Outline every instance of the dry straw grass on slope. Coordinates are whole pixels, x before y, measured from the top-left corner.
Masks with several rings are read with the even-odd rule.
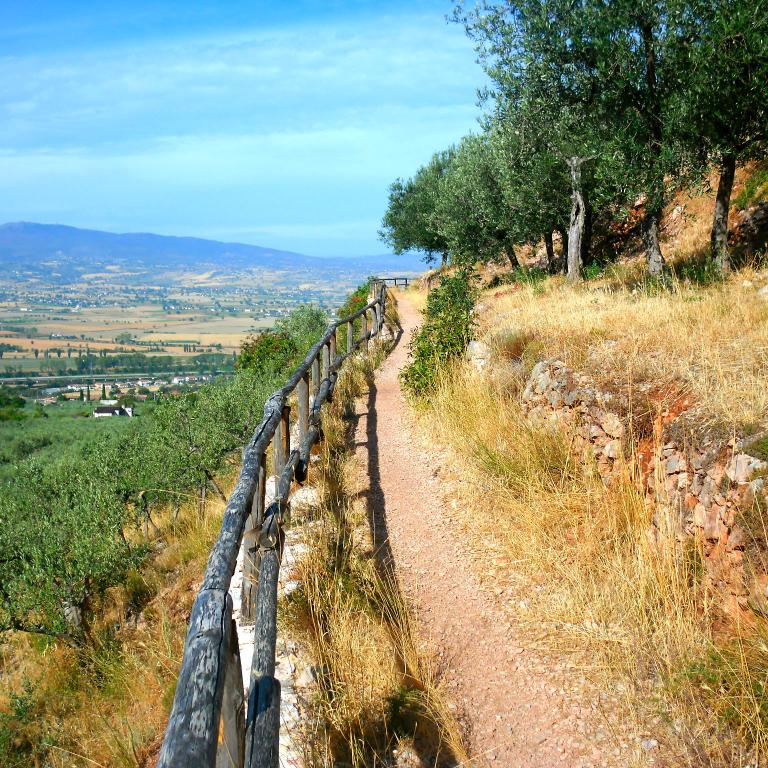
[[[599,384],[609,388],[643,384],[670,385],[688,391],[706,419],[732,429],[755,430],[768,419],[768,301],[758,295],[758,289],[768,283],[768,273],[744,270],[727,282],[703,288],[676,280],[670,291],[630,281],[626,288],[616,276],[572,289],[558,279],[550,279],[541,287],[508,288],[488,297],[488,310],[481,315],[479,332],[497,343],[502,334],[525,334],[526,359],[556,358],[577,371],[589,372]]]
[[[593,467],[575,459],[567,436],[546,424],[529,424],[515,395],[504,389],[478,391],[475,374],[453,371],[430,407],[430,422],[436,438],[453,447],[456,467],[465,482],[463,498],[470,532],[476,542],[491,542],[525,597],[526,609],[517,616],[522,622],[551,628],[547,642],[554,653],[578,652],[587,674],[609,687],[621,680],[629,708],[635,710],[639,721],[660,719],[671,725],[665,743],[680,764],[732,765],[732,759],[750,759],[752,744],[762,753],[768,745],[768,722],[763,695],[768,657],[763,639],[737,641],[725,651],[716,642],[709,596],[701,585],[701,558],[695,547],[682,553],[671,538],[663,545],[653,545],[647,534],[654,511],[640,495],[627,474],[607,489]],[[666,728],[656,723],[654,736],[664,738]]]
[[[373,551],[364,496],[364,482],[350,450],[350,427],[356,399],[365,393],[381,353],[375,345],[369,358],[357,357],[342,370],[332,403],[324,407],[323,426],[325,438],[313,480],[322,486],[323,506],[307,538],[308,550],[297,567],[301,586],[281,609],[290,633],[305,637],[321,673],[313,705],[316,721],[306,747],[307,765],[385,766],[393,764],[394,756],[402,750],[419,755],[426,766],[456,765],[465,756],[458,728],[442,696],[436,668],[417,648],[411,614],[394,579]]]
[[[159,552],[129,577],[126,585],[111,589],[100,607],[100,618],[94,629],[94,645],[76,649],[59,642],[17,633],[10,634],[0,647],[2,670],[0,712],[13,712],[9,735],[14,747],[5,756],[12,766],[140,768],[151,764],[158,751],[173,698],[191,606],[212,545],[220,527],[224,504],[210,496],[202,512],[196,495],[183,500],[177,517],[170,508],[153,513],[161,535]],[[218,479],[227,489],[235,478],[226,476]]]
[[[702,558],[695,544],[681,548],[672,537],[658,546],[647,535],[655,509],[634,486],[628,470],[607,488],[592,465],[573,456],[569,436],[551,425],[527,420],[518,395],[531,367],[541,358],[557,358],[578,371],[588,371],[602,387],[624,391],[641,385],[688,391],[706,428],[743,432],[765,427],[768,414],[768,304],[756,295],[768,276],[747,270],[724,284],[704,288],[676,283],[671,290],[626,287],[615,277],[574,289],[553,278],[542,285],[489,291],[482,297],[478,331],[495,352],[490,371],[481,378],[463,362],[443,376],[442,385],[428,407],[428,428],[439,442],[452,448],[454,470],[462,476],[468,526],[479,546],[484,542],[503,556],[530,609],[517,616],[522,622],[550,627],[547,643],[555,654],[578,652],[590,675],[609,688],[618,682],[636,719],[626,730],[638,733],[649,723],[676,765],[763,765],[768,747],[768,628],[759,619],[755,632],[725,639],[717,633],[717,616],[702,583]],[[765,526],[764,510],[753,510]]]

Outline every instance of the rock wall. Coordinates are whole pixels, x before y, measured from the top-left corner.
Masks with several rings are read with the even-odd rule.
[[[749,619],[753,612],[768,615],[768,543],[761,523],[752,527],[745,523],[757,503],[766,501],[766,463],[745,452],[742,440],[706,438],[698,445],[683,444],[676,436],[675,423],[691,412],[691,400],[682,395],[659,407],[652,428],[652,436],[639,437],[631,436],[629,419],[619,414],[631,413],[631,405],[625,396],[599,390],[588,376],[577,374],[559,361],[545,360],[535,366],[521,398],[530,418],[551,419],[570,430],[578,455],[591,455],[606,485],[627,469],[654,512],[649,535],[654,541],[674,536],[681,546],[695,541],[702,551],[706,578],[724,614],[734,619]]]

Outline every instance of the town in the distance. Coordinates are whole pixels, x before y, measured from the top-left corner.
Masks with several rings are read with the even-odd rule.
[[[312,304],[332,315],[347,294],[369,275],[392,268],[403,274],[418,273],[419,262],[401,257],[320,258],[240,244],[142,234],[122,235],[49,225],[17,223],[0,226],[0,385],[10,394],[27,402],[27,408],[68,408],[80,416],[134,415],[137,404],[164,394],[178,394],[232,372],[240,344],[247,336],[263,332],[298,306]]]

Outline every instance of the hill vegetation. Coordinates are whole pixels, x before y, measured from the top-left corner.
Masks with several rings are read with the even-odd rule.
[[[262,418],[264,402],[327,326],[327,316],[317,308],[303,307],[284,320],[271,336],[287,343],[283,354],[251,364],[245,354],[234,377],[182,395],[162,397],[142,418],[118,420],[115,429],[76,431],[77,438],[29,452],[12,442],[3,448],[3,492],[0,497],[0,642],[3,685],[0,695],[0,762],[7,766],[105,764],[140,765],[160,735],[170,703],[195,580],[200,576],[223,510],[226,487],[238,463],[237,453]],[[4,417],[30,419],[22,399],[2,391],[0,403]]]
[[[545,244],[537,265],[552,272],[565,271],[573,282],[594,265],[604,265],[638,244],[628,234],[640,239],[650,276],[662,276],[668,259],[661,249],[661,218],[666,205],[680,188],[709,186],[713,166],[718,177],[709,248],[698,255],[712,260],[715,270],[725,273],[746,251],[729,245],[729,213],[736,167],[763,154],[766,145],[768,90],[768,11],[764,3],[744,0],[688,0],[593,2],[558,0],[521,0],[511,3],[483,2],[456,10],[454,16],[472,38],[491,85],[481,94],[487,107],[480,133],[465,137],[457,145],[436,153],[412,178],[393,182],[381,235],[396,251],[421,250],[429,261],[439,256],[443,263],[507,262],[514,266],[538,243]]]
[[[459,7],[453,16],[472,37],[489,80],[482,130],[432,157],[411,179],[394,181],[380,234],[396,251],[415,249],[444,267],[423,282],[424,325],[415,336],[402,380],[435,443],[447,447],[464,527],[485,571],[493,564],[493,589],[512,596],[504,611],[556,660],[581,669],[609,696],[622,700],[620,743],[634,742],[639,763],[709,766],[764,765],[768,741],[765,695],[768,665],[766,491],[768,273],[766,269],[766,106],[768,99],[768,6],[760,2],[579,2],[524,0]]]
[[[768,272],[745,269],[727,280],[702,285],[673,278],[669,288],[643,282],[637,267],[609,270],[605,276],[572,287],[561,276],[529,280],[524,272],[499,286],[493,271],[471,281],[473,346],[469,354],[432,355],[431,387],[413,387],[411,370],[420,370],[419,346],[404,379],[423,411],[425,428],[438,444],[448,447],[467,536],[483,557],[483,569],[493,560],[493,587],[510,594],[509,611],[524,632],[541,639],[558,660],[564,656],[623,703],[621,741],[653,737],[652,747],[681,765],[762,765],[768,738],[764,697],[768,625],[762,596],[767,563],[765,473],[768,403],[765,392]],[[715,477],[716,502],[701,497],[701,478]],[[738,475],[734,456],[750,455],[754,471]],[[717,507],[716,526],[708,529],[703,502]],[[449,319],[435,317],[437,302],[428,302],[426,326]],[[600,407],[612,412],[611,420],[589,421]]]

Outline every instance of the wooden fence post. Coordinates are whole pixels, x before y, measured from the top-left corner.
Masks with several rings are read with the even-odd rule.
[[[302,447],[307,434],[309,422],[309,375],[305,374],[300,380],[297,386],[298,419],[299,433],[299,448]]]
[[[256,633],[254,639],[254,653],[250,676],[246,730],[246,765],[250,768],[278,768],[279,746],[280,684],[274,677],[277,627],[277,585],[280,560],[279,549],[272,548],[263,552],[259,586],[259,599],[257,605]]]
[[[260,553],[258,546],[258,541],[265,510],[266,474],[266,455],[263,451],[259,458],[259,465],[255,490],[250,513],[247,520],[243,538],[243,580],[241,600],[241,613],[244,623],[254,623],[256,597],[259,573]]]
[[[347,326],[347,352],[352,353],[354,346],[354,321],[348,321]]]
[[[290,453],[290,406],[284,405],[282,410],[282,414],[273,439],[274,469],[276,477],[276,492],[277,490],[277,485]]]
[[[311,366],[312,376],[312,390],[313,398],[317,398],[316,397],[319,391],[321,381],[320,372],[320,362],[318,357],[316,356],[313,361]]]
[[[222,699],[221,716],[222,722],[221,733],[223,737],[219,743],[216,758],[216,768],[244,768],[245,736],[245,702],[243,688],[242,670],[236,623],[232,618],[229,649],[225,671],[224,690]]]
[[[368,315],[367,310],[361,315],[361,326],[362,334],[364,349],[367,353],[369,347],[367,335],[368,335]]]
[[[330,351],[329,344],[324,344],[322,348],[322,379],[328,378],[330,374]]]
[[[330,364],[333,369],[336,365],[337,351],[337,329],[334,329],[332,334],[329,340],[329,346]]]

